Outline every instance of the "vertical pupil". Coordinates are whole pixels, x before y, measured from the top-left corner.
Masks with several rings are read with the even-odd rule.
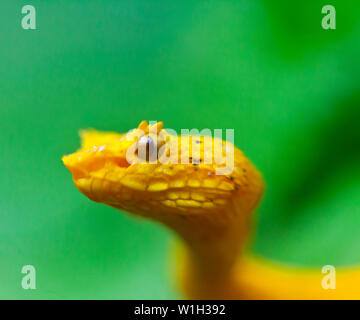
[[[151,138],[149,137],[147,137],[146,142],[146,160],[149,161],[151,151],[152,153],[153,151],[153,142]]]
[[[148,148],[151,144],[153,144],[153,142],[151,138],[149,137],[146,138],[146,144]]]
[[[139,151],[139,156],[143,159],[147,161],[156,161],[157,159],[157,149],[156,145],[154,141],[151,137],[147,136],[149,137],[144,137],[140,138],[139,143],[139,148],[138,153]]]
[[[151,137],[147,137],[146,144],[146,161],[156,161],[157,153],[156,147],[154,142],[152,138]]]

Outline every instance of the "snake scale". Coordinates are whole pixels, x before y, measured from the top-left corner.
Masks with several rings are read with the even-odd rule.
[[[358,268],[344,268],[336,271],[336,289],[325,290],[322,285],[323,275],[320,269],[312,269],[290,266],[247,255],[244,250],[253,228],[253,213],[260,201],[264,190],[264,182],[261,174],[238,148],[233,147],[234,169],[230,174],[217,175],[215,170],[222,165],[205,163],[204,157],[214,150],[205,146],[206,138],[225,146],[225,142],[201,136],[196,141],[201,147],[197,152],[193,150],[191,141],[185,146],[181,137],[167,136],[167,144],[178,152],[175,157],[163,164],[161,157],[169,156],[167,152],[159,156],[158,161],[149,161],[149,154],[144,155],[142,161],[128,161],[129,150],[135,146],[152,144],[159,150],[161,145],[154,142],[162,134],[166,132],[161,121],[151,126],[143,120],[137,128],[125,134],[92,130],[81,131],[81,148],[75,153],[63,156],[63,162],[72,175],[73,181],[78,190],[90,199],[130,213],[160,222],[175,232],[180,240],[174,250],[177,269],[176,275],[184,296],[192,299],[360,299],[360,272]],[[188,163],[175,161],[183,158],[189,158]]]

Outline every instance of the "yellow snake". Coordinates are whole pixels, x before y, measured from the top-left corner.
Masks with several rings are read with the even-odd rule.
[[[206,139],[211,139],[213,143],[220,143],[226,156],[226,142],[214,138],[201,136],[194,140],[188,138],[189,144],[185,143],[181,136],[166,135],[166,145],[174,148],[178,151],[174,158],[169,157],[169,151],[163,152],[156,161],[149,161],[149,154],[141,161],[128,161],[127,154],[131,148],[138,148],[140,144],[149,144],[165,133],[162,122],[149,126],[146,121],[142,121],[138,128],[123,134],[90,130],[81,132],[82,144],[78,151],[62,158],[64,164],[71,171],[75,187],[90,199],[136,215],[142,216],[162,223],[174,231],[181,240],[176,252],[177,273],[179,282],[185,297],[193,299],[360,299],[360,271],[355,268],[336,269],[336,289],[325,289],[322,285],[324,275],[320,269],[311,269],[286,266],[260,258],[246,256],[244,249],[252,228],[252,214],[260,200],[264,189],[263,177],[240,150],[233,146],[234,169],[231,173],[219,175],[215,172],[223,164],[207,163],[203,160],[209,153],[212,158],[214,147],[209,148]],[[189,163],[174,160],[189,158]],[[200,148],[194,151],[193,143],[199,144]],[[164,144],[158,143],[155,147],[159,150]],[[160,161],[162,157],[168,157],[168,162]]]

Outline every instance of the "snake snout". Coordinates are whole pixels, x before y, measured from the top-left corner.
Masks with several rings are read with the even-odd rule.
[[[64,164],[67,168],[72,174],[74,179],[78,179],[88,177],[91,173],[96,171],[100,169],[104,166],[105,160],[104,156],[99,153],[84,151],[63,156],[62,160]]]

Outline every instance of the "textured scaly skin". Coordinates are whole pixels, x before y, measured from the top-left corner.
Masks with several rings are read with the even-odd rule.
[[[320,270],[312,270],[278,265],[258,258],[247,257],[242,253],[251,229],[252,213],[259,202],[264,188],[262,176],[240,150],[234,147],[234,169],[231,174],[216,175],[214,171],[222,165],[204,164],[204,156],[210,154],[213,158],[212,149],[208,148],[207,139],[219,144],[227,151],[225,142],[207,137],[199,137],[196,142],[202,147],[197,151],[192,150],[192,144],[186,145],[180,137],[170,136],[166,143],[178,151],[176,156],[178,160],[188,158],[190,163],[186,164],[161,163],[161,158],[155,163],[127,162],[126,154],[143,133],[147,136],[160,136],[165,133],[160,122],[150,127],[144,120],[138,128],[126,134],[119,134],[111,132],[100,132],[93,130],[81,132],[82,146],[77,152],[63,157],[63,163],[71,171],[75,186],[91,200],[109,205],[115,208],[160,222],[170,228],[183,240],[179,242],[176,258],[178,279],[186,297],[198,299],[360,299],[360,271],[356,269],[347,269],[336,272],[336,290],[324,290],[321,284],[324,276]]]

